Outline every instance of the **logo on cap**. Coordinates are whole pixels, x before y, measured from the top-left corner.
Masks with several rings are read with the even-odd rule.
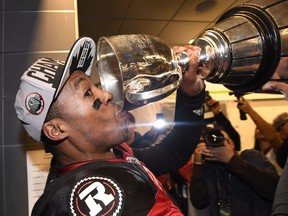
[[[72,61],[70,68],[70,73],[78,69],[85,71],[91,66],[91,62],[93,59],[94,55],[92,52],[92,46],[91,41],[85,40],[82,46],[80,46],[78,53],[74,53],[77,54],[73,56]]]
[[[109,215],[118,216],[116,215],[121,215],[123,206],[123,196],[122,191],[117,183],[111,179],[106,177],[96,176],[85,178],[79,181],[74,187],[71,194],[70,201],[70,206],[71,212],[74,216],[79,215],[88,215],[92,216]]]
[[[30,113],[34,115],[40,115],[44,108],[44,101],[41,95],[36,92],[33,92],[28,95],[25,100],[25,104],[26,108],[29,112]]]

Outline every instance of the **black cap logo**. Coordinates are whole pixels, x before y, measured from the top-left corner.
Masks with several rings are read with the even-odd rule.
[[[31,93],[26,97],[25,102],[26,109],[32,114],[34,115],[38,115],[41,114],[44,108],[44,101],[41,95],[35,92],[34,92],[32,93]]]

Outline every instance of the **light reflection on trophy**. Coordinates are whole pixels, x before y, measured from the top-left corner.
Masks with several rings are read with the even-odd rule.
[[[177,89],[182,79],[182,74],[189,63],[189,59],[185,53],[177,57],[174,54],[168,45],[158,38],[150,35],[119,35],[107,37],[103,37],[99,39],[97,49],[97,65],[103,90],[113,93],[113,101],[117,103],[121,106],[125,105],[125,109],[128,110],[159,100],[167,96]]]
[[[204,31],[193,41],[193,45],[201,47],[199,75],[208,82],[222,84],[229,89],[236,92],[265,92],[260,88],[270,80],[275,80],[288,83],[288,1],[278,0],[252,0],[247,3],[237,6],[225,12],[218,20],[214,26]],[[185,55],[176,58],[167,44],[156,37],[145,35],[117,35],[119,36],[103,37],[99,39],[97,53],[98,60],[97,65],[99,70],[101,83],[104,89],[113,93],[115,99],[121,106],[125,105],[140,106],[167,96],[177,88],[181,81],[183,71],[188,61]]]

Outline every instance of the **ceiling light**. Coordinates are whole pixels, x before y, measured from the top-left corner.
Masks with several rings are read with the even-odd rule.
[[[209,10],[214,7],[216,7],[214,6],[218,3],[217,2],[216,0],[202,0],[196,7],[196,11],[201,12],[205,12]]]

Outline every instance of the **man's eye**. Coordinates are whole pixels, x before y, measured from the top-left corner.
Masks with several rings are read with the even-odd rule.
[[[90,89],[86,91],[84,95],[87,96],[91,96],[92,95],[92,91]]]

